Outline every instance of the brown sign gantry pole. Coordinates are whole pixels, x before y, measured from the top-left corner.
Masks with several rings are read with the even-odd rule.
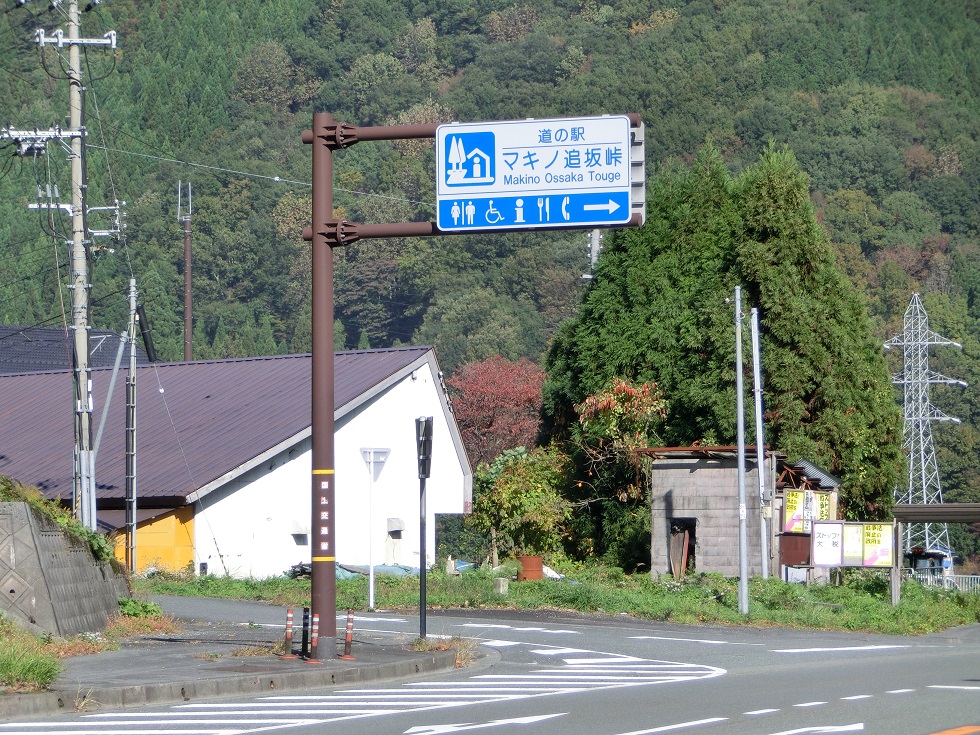
[[[312,227],[303,231],[304,239],[312,242],[312,450],[311,577],[311,615],[319,617],[321,635],[331,640],[336,636],[335,478],[334,457],[334,342],[333,247],[342,246],[364,237],[391,237],[400,234],[396,225],[362,225],[371,232],[357,235],[357,224],[334,220],[332,187],[333,171],[333,151],[352,145],[360,140],[379,140],[434,137],[436,125],[359,128],[343,123],[335,123],[330,113],[314,113],[313,128],[302,133],[303,143],[312,145]],[[418,223],[423,225],[411,234],[433,234],[431,223]],[[314,644],[310,651],[310,660],[319,660],[318,645]]]
[[[438,124],[361,127],[335,122],[330,113],[314,113],[312,129],[303,131],[302,142],[312,146],[312,226],[303,230],[304,240],[312,242],[312,444],[311,585],[311,617],[319,617],[320,634],[336,642],[336,600],[334,424],[334,342],[333,248],[350,244],[360,239],[438,236],[462,233],[441,231],[434,222],[411,222],[380,224],[362,224],[335,219],[333,215],[333,151],[364,141],[436,138]],[[639,226],[643,224],[643,216],[635,213],[628,224],[615,226]],[[308,656],[311,661],[319,660],[317,637]],[[641,127],[639,115],[629,114],[633,127]],[[536,228],[540,231],[577,228],[564,226]],[[464,234],[501,231],[472,229]],[[531,231],[535,228],[515,228],[508,231]],[[633,143],[642,147],[642,137]]]

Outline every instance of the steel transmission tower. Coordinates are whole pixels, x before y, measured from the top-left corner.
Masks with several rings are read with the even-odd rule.
[[[929,367],[929,347],[936,345],[962,346],[930,330],[927,315],[918,294],[914,294],[904,316],[903,331],[884,344],[886,349],[902,346],[903,350],[903,372],[893,377],[893,383],[903,386],[904,397],[903,408],[904,419],[903,446],[908,456],[908,481],[906,489],[896,488],[894,501],[901,504],[933,504],[942,502],[942,492],[931,427],[933,422],[948,421],[959,423],[958,419],[946,415],[930,403],[930,385],[935,384],[954,384],[966,387],[966,383],[932,372]],[[925,549],[950,548],[946,523],[907,524],[904,534],[904,551],[920,546]]]

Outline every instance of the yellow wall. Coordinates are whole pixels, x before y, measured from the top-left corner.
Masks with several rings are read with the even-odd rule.
[[[192,568],[194,555],[193,542],[193,526],[194,514],[192,506],[185,506],[163,514],[138,524],[136,534],[136,569],[138,573],[152,567],[176,571]],[[126,543],[124,529],[116,535],[116,559],[125,564],[126,556]]]

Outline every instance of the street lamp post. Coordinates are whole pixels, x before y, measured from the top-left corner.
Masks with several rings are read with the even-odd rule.
[[[364,448],[360,450],[369,472],[368,519],[368,556],[369,578],[368,607],[372,611],[375,607],[375,579],[373,550],[374,540],[373,493],[374,482],[378,479],[390,452],[389,448]]]

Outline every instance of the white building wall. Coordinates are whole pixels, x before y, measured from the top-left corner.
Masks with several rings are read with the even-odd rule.
[[[305,439],[292,449],[285,451],[207,495],[195,505],[194,542],[196,567],[200,572],[202,562],[207,564],[208,573],[243,578],[264,578],[282,574],[293,564],[310,562],[309,534],[311,506],[311,460],[310,439]]]
[[[373,544],[373,562],[378,565],[388,561],[412,567],[419,567],[420,504],[415,419],[421,416],[433,416],[433,445],[431,475],[426,482],[427,561],[431,565],[435,560],[435,513],[463,513],[464,475],[439,398],[434,375],[427,364],[415,371],[415,379],[407,378],[344,419],[335,437],[337,558],[340,563],[368,564],[369,538]],[[389,457],[373,486],[373,500],[369,514],[370,475],[361,454],[361,448],[389,448]],[[389,542],[388,518],[401,520],[404,526],[400,541]],[[386,559],[386,547],[400,546],[394,559]]]
[[[339,420],[335,428],[335,506],[336,558],[341,563],[360,565],[392,563],[419,567],[420,514],[415,419],[421,416],[433,416],[433,450],[431,475],[426,484],[427,561],[431,565],[435,560],[435,513],[463,513],[466,478],[443,411],[432,370],[427,364]],[[309,438],[206,496],[197,504],[194,529],[196,565],[207,563],[209,573],[258,578],[280,575],[295,563],[310,563],[311,469],[312,456]],[[361,448],[390,449],[389,456],[370,493],[371,483],[367,465],[361,456]],[[399,540],[389,535],[389,519],[399,519],[404,529]]]

